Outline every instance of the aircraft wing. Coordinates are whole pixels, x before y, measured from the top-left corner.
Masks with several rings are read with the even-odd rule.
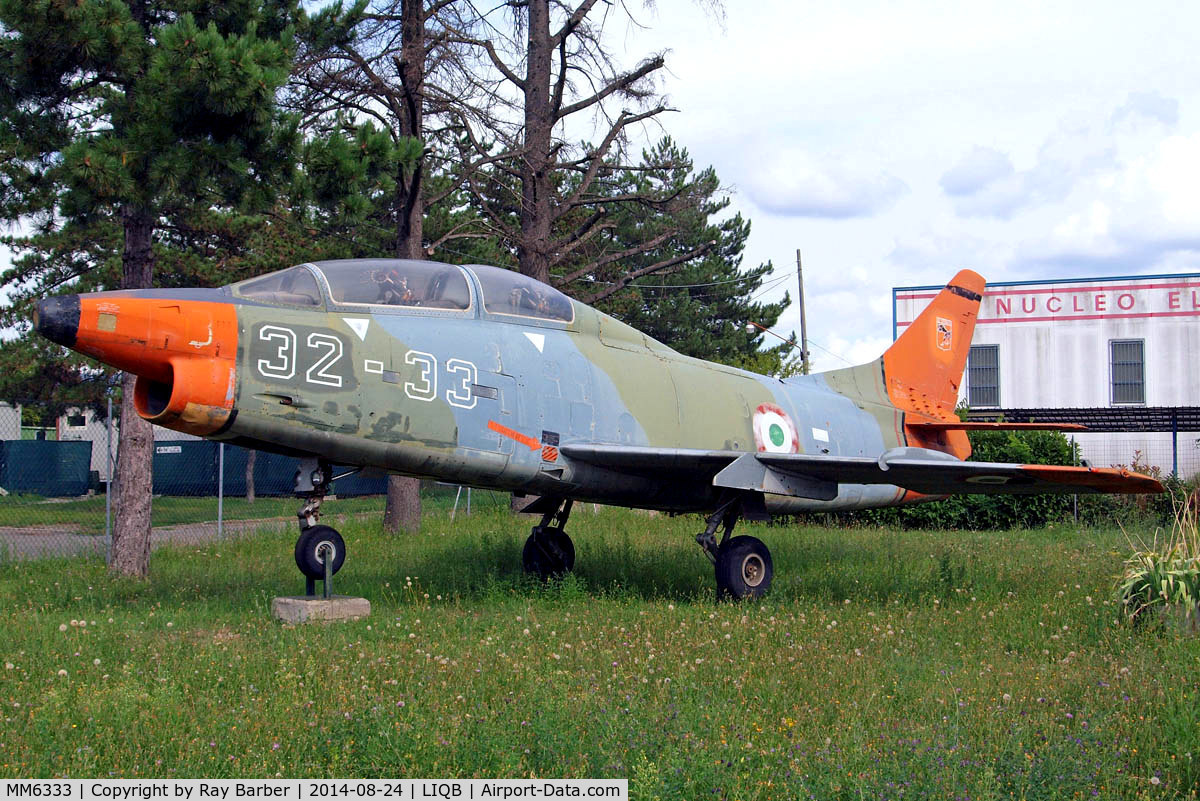
[[[822,455],[676,449],[633,446],[566,444],[559,449],[564,456],[619,472],[641,475],[687,477],[726,487],[825,500],[836,497],[838,484],[887,484],[930,495],[985,494],[1162,493],[1162,484],[1150,477],[1121,469],[996,463],[962,461],[941,452],[918,448],[897,448],[876,459]]]

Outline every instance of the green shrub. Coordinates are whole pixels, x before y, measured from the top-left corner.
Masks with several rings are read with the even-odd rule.
[[[1067,518],[1073,513],[1073,498],[1069,495],[958,495],[944,500],[905,506],[845,513],[824,516],[829,523],[872,525],[924,529],[941,529],[950,528],[980,530],[1036,527]],[[1070,465],[1077,461],[1075,448],[1060,431],[971,431],[972,461],[1008,463]]]
[[[1197,524],[1197,511],[1194,505],[1185,502],[1177,505],[1169,539],[1161,548],[1156,541],[1149,546],[1139,542],[1140,547],[1125,563],[1125,569],[1118,583],[1116,598],[1123,611],[1125,620],[1134,625],[1143,625],[1150,621],[1161,622],[1164,616],[1174,614],[1190,629],[1197,629],[1197,613],[1200,608],[1200,535]]]

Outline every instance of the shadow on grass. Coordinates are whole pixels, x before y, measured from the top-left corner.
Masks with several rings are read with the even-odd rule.
[[[521,550],[532,520],[497,509],[453,522],[444,514],[429,515],[419,534],[387,535],[377,521],[329,520],[340,527],[347,541],[348,563],[333,581],[336,593],[363,596],[390,609],[423,604],[428,597],[471,604],[514,599],[570,599],[579,595],[610,600],[712,603],[716,595],[712,566],[692,540],[701,525],[700,517],[651,517],[619,509],[575,516],[569,527],[577,548],[576,570],[569,580],[543,584],[521,572]],[[775,579],[769,598],[772,603],[915,602],[936,598],[945,604],[974,597],[998,597],[1044,581],[1038,563],[1045,544],[1005,533],[940,535],[934,544],[928,532],[745,525],[738,529],[767,541],[774,557]],[[41,562],[26,569],[56,578],[50,596],[63,599],[85,595],[92,602],[110,606],[150,603],[222,617],[243,615],[246,607],[267,611],[273,596],[303,594],[304,582],[293,561],[294,532],[274,530],[198,546],[167,547],[154,552],[150,582],[107,578],[98,559]],[[1011,568],[997,570],[995,560],[979,559],[980,552],[1015,547]]]

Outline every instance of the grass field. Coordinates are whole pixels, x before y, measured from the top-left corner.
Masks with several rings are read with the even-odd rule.
[[[1123,533],[1066,528],[981,534],[743,526],[773,546],[775,589],[762,604],[714,604],[711,568],[691,540],[698,518],[673,519],[582,507],[570,521],[579,556],[575,577],[543,587],[520,576],[518,555],[530,521],[492,510],[451,525],[445,513],[432,514],[420,535],[387,537],[373,523],[345,522],[350,556],[335,589],[371,599],[374,614],[363,622],[288,628],[269,619],[270,598],[300,590],[290,535],[272,534],[196,549],[156,550],[149,583],[112,580],[97,561],[12,564],[0,580],[0,774],[7,776],[627,777],[635,799],[1194,797],[1200,780],[1200,641],[1168,631],[1134,631],[1118,623],[1110,595],[1128,546]]]

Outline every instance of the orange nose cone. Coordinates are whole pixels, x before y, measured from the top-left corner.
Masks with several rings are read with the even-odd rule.
[[[77,329],[72,347],[105,363],[139,376],[135,388],[135,406],[140,415],[157,424],[198,435],[210,434],[223,427],[232,414],[236,388],[237,317],[234,305],[227,303],[137,296],[125,293],[98,293],[79,297]]]

